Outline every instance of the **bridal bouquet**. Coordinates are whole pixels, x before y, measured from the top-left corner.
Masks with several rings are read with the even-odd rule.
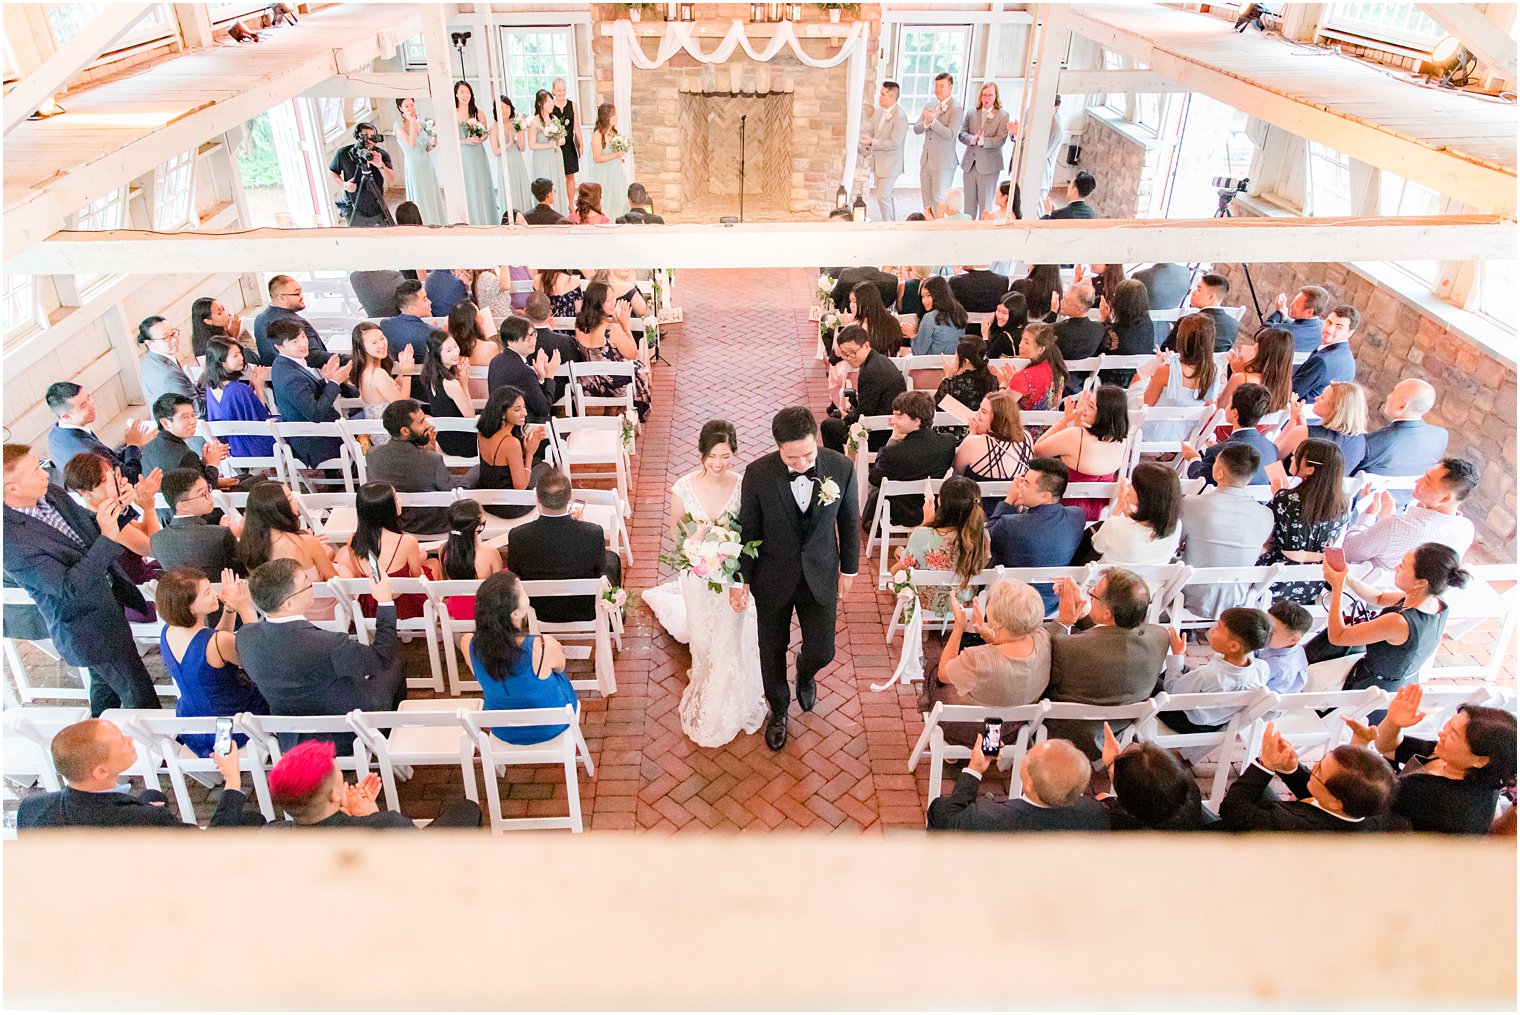
[[[631,140],[628,136],[619,134],[608,140],[606,147],[608,151],[620,154],[625,154],[631,152],[632,148],[632,144]]]
[[[739,572],[741,557],[756,557],[761,540],[743,541],[732,514],[721,516],[717,523],[698,522],[689,514],[678,523],[676,546],[673,552],[661,554],[660,560],[675,567],[678,571],[691,574],[706,581],[711,592],[720,593],[732,585]]]
[[[567,131],[564,121],[556,118],[551,118],[549,126],[544,129],[545,137],[551,142],[556,145],[563,145],[567,136]]]
[[[486,127],[478,120],[472,118],[465,120],[463,124],[464,136],[471,138],[482,138],[486,137],[488,132]]]

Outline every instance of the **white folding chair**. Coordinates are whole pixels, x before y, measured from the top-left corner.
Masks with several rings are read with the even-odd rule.
[[[1139,733],[1140,737],[1161,747],[1181,751],[1191,761],[1199,759],[1216,747],[1220,752],[1208,800],[1209,805],[1216,813],[1227,788],[1227,778],[1233,766],[1242,771],[1255,755],[1247,756],[1246,750],[1254,740],[1255,723],[1275,706],[1277,696],[1264,689],[1246,691],[1178,694],[1160,693],[1153,699],[1156,711]],[[1196,709],[1217,709],[1226,707],[1234,709],[1222,730],[1208,733],[1178,733],[1167,726],[1160,716],[1161,712],[1184,712]]]
[[[281,453],[281,444],[276,436],[273,421],[254,421],[232,420],[216,421],[200,420],[197,425],[198,434],[204,438],[227,442],[228,437],[256,437],[271,439],[270,454],[266,456],[246,456],[229,453],[222,463],[224,473],[233,474],[235,470],[267,469],[272,471],[277,481],[289,483],[285,458]]]
[[[880,562],[878,578],[878,588],[885,588],[893,570],[889,552],[894,545],[906,545],[907,540],[917,525],[901,526],[891,522],[891,498],[895,496],[914,495],[924,495],[927,482],[930,492],[937,492],[944,479],[940,478],[927,480],[883,480],[878,489],[874,511],[868,530],[867,554],[873,544],[880,544]]]
[[[1133,741],[1138,728],[1145,724],[1155,713],[1156,707],[1153,698],[1136,703],[1112,706],[1102,706],[1083,703],[1050,701],[1044,712],[1036,721],[1037,727],[1034,731],[1034,743],[1042,742],[1048,738],[1049,732],[1046,724],[1051,720],[1066,720],[1117,723],[1128,722],[1125,727],[1114,732],[1121,749]]]
[[[50,750],[53,738],[64,728],[89,718],[89,709],[82,707],[51,707],[34,706],[23,708],[8,708],[0,716],[4,730],[3,773],[6,778],[24,784],[40,783],[46,791],[59,791],[62,787],[62,782],[53,764]]]
[[[484,779],[491,831],[568,828],[575,833],[583,830],[577,770],[577,760],[584,765],[589,776],[594,777],[594,766],[580,729],[578,713],[572,706],[549,708],[460,712],[459,721],[474,741]],[[555,764],[563,766],[568,802],[568,815],[564,817],[534,817],[508,818],[502,812],[498,779],[508,765]],[[534,745],[513,745],[494,735],[493,730],[527,726],[552,726],[565,725],[566,729],[550,740]]]
[[[1384,692],[1376,688],[1366,688],[1360,690],[1311,691],[1277,696],[1270,712],[1262,718],[1273,724],[1276,731],[1293,746],[1302,760],[1311,751],[1322,754],[1347,741],[1350,735],[1344,717],[1363,721],[1369,713],[1383,707],[1389,698]],[[1255,731],[1248,755],[1253,758],[1258,756],[1266,722]]]
[[[396,624],[398,636],[420,636],[425,640],[430,666],[430,677],[406,676],[407,688],[427,689],[439,693],[444,691],[443,671],[439,658],[437,625],[424,578],[390,578],[393,593],[397,596],[413,595],[422,596],[423,612],[420,617],[398,618]],[[360,596],[369,594],[369,578],[331,579],[327,584],[341,596],[346,611],[352,619],[355,636],[361,644],[372,645],[378,623],[377,618],[366,616],[361,607]]]
[[[943,768],[946,761],[968,760],[976,748],[946,743],[942,725],[953,722],[981,724],[987,718],[1002,718],[1004,725],[1004,739],[999,755],[1000,767],[1018,769],[1021,765],[1031,737],[1049,704],[1045,700],[1028,705],[990,708],[982,706],[952,705],[936,702],[932,710],[925,714],[925,727],[908,760],[908,772],[914,772],[927,745],[930,755],[929,800],[942,796]],[[1022,724],[1012,738],[1008,736],[1014,722]]]
[[[1200,615],[1186,605],[1186,592],[1190,589],[1225,586],[1233,589],[1235,594],[1230,597],[1230,605],[1266,610],[1270,605],[1271,587],[1281,569],[1280,565],[1237,567],[1190,567],[1184,580],[1174,585],[1166,609],[1171,624],[1176,627],[1194,629],[1212,626],[1218,617]]]
[[[634,396],[637,365],[631,362],[618,362],[599,361],[567,364],[576,415],[584,416],[590,408],[615,408],[621,413],[636,412]],[[623,388],[621,394],[602,396],[590,394],[585,384],[593,377],[601,377],[623,382]]]
[[[181,735],[214,735],[218,718],[214,717],[197,717],[159,716],[137,713],[127,720],[127,734],[140,744],[151,744],[153,750],[164,762],[182,822],[193,825],[197,823],[185,775],[210,784],[203,776],[221,777],[213,759],[199,757],[178,740]],[[239,768],[249,773],[260,810],[266,819],[272,820],[276,817],[269,791],[265,772],[257,751],[242,749],[240,753]]]
[[[478,790],[473,767],[475,750],[473,739],[462,726],[459,716],[462,711],[478,711],[483,703],[480,698],[413,699],[402,702],[396,711],[351,711],[347,718],[356,735],[375,758],[381,777],[388,809],[401,811],[395,776],[399,771],[403,779],[410,779],[412,767],[431,765],[459,765],[467,798],[478,803]]]
[[[530,608],[529,627],[532,634],[550,634],[562,643],[567,659],[593,659],[595,679],[572,679],[571,684],[578,691],[596,690],[604,697],[610,697],[617,689],[612,650],[613,613],[615,608],[602,595],[611,588],[608,580],[603,577],[549,581],[525,581],[521,583],[531,602],[548,597],[594,596],[595,609],[594,618],[586,621],[560,622],[540,621],[536,611]]]
[[[9,632],[1,632],[4,656],[15,680],[19,702],[25,705],[39,699],[73,701],[88,701],[88,671],[78,667],[65,667],[71,671],[77,672],[81,683],[80,687],[37,687],[31,681],[30,673],[21,656],[21,645],[30,645],[50,658],[61,662],[61,657],[50,640],[27,641],[9,636]],[[0,586],[0,602],[7,606],[27,606],[35,608],[35,602],[25,590],[18,587]]]
[[[477,418],[466,418],[429,416],[430,420],[440,433],[464,433],[470,435],[472,440],[478,437]],[[468,469],[479,465],[478,443],[473,445],[476,452],[467,456],[443,455],[445,465],[452,469]]]
[[[143,779],[146,787],[161,791],[160,775],[167,774],[167,762],[160,754],[154,742],[143,738],[138,732],[135,720],[143,718],[158,719],[175,718],[173,709],[137,709],[118,708],[105,710],[99,717],[113,724],[137,745],[137,759],[131,768],[122,773],[123,777],[137,776]]]
[[[280,736],[331,739],[344,736],[353,738],[352,749],[347,753],[338,751],[335,761],[340,770],[353,773],[359,779],[369,773],[370,756],[364,741],[356,735],[346,715],[320,716],[269,716],[241,713],[235,717],[234,729],[247,735],[248,739],[244,751],[251,758],[256,758],[266,774],[283,756]]]
[[[504,546],[511,530],[535,518],[537,505],[535,490],[479,489],[458,490],[459,499],[474,500],[485,508],[491,506],[529,508],[528,512],[513,518],[505,518],[486,511],[483,515],[484,530],[480,534],[481,540],[499,548]]]
[[[285,474],[293,489],[297,484],[314,492],[319,485],[333,486],[338,480],[312,475],[315,471],[330,470],[339,472],[344,491],[350,494],[354,492],[354,462],[342,430],[338,423],[272,422],[271,426],[279,443],[277,449],[285,460]],[[309,467],[297,457],[289,442],[293,438],[324,438],[338,440],[338,454]]]
[[[581,478],[614,479],[623,514],[629,515],[631,465],[622,441],[623,417],[578,416],[561,419],[551,417],[549,427],[557,461],[572,479]]]
[[[456,697],[468,691],[480,691],[480,685],[471,672],[461,679],[458,644],[460,637],[475,630],[474,619],[458,619],[448,610],[448,601],[454,597],[474,598],[481,584],[479,580],[446,580],[425,580],[433,612],[439,625],[448,679],[448,693]]]

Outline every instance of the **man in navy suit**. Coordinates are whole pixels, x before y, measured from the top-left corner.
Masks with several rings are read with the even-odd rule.
[[[1214,485],[1213,467],[1215,459],[1227,444],[1247,444],[1257,450],[1262,464],[1250,481],[1250,485],[1265,485],[1270,482],[1264,467],[1280,458],[1274,443],[1259,432],[1255,427],[1267,413],[1270,403],[1270,391],[1261,384],[1245,383],[1235,390],[1225,418],[1234,429],[1225,441],[1218,442],[1201,453],[1184,442],[1181,446],[1182,457],[1189,459],[1188,478],[1204,477],[1207,485]]]
[[[141,469],[141,449],[156,435],[156,428],[144,421],[129,420],[123,447],[114,450],[102,442],[89,428],[96,418],[96,409],[92,396],[73,382],[58,382],[49,386],[45,394],[45,401],[58,420],[47,434],[48,455],[56,474],[60,476],[69,460],[81,453],[91,453],[107,459],[131,481],[137,480]]]
[[[1306,403],[1310,403],[1331,383],[1354,381],[1356,373],[1356,362],[1349,343],[1361,322],[1361,314],[1351,305],[1340,305],[1331,310],[1322,327],[1321,345],[1293,371],[1292,385],[1294,394]]]
[[[391,356],[395,357],[408,345],[412,347],[416,363],[421,364],[426,359],[428,338],[434,328],[422,318],[430,314],[430,302],[421,283],[407,279],[396,288],[395,300],[400,311],[399,315],[381,320],[380,327],[387,339]]]
[[[928,829],[935,830],[986,832],[1037,832],[1108,831],[1111,825],[1106,808],[1095,799],[1084,795],[1092,776],[1092,765],[1079,749],[1067,740],[1051,738],[1027,750],[1020,772],[1021,796],[1004,800],[978,796],[983,773],[990,767],[992,757],[983,753],[980,737],[950,796],[934,799],[928,810]]]
[[[1027,469],[1011,482],[1006,500],[996,505],[989,519],[988,531],[991,549],[991,565],[1015,568],[1068,566],[1077,552],[1085,526],[1085,516],[1080,508],[1061,504],[1070,477],[1067,467],[1056,458],[1038,458],[1031,461]],[[1047,613],[1057,607],[1057,599],[1050,585],[1044,583],[1033,586],[1041,596]]]
[[[560,364],[558,352],[548,356],[539,349],[539,336],[525,317],[513,316],[503,321],[498,332],[504,350],[493,358],[488,367],[487,385],[489,391],[495,392],[505,385],[517,388],[523,395],[529,423],[545,424],[550,417],[556,389],[554,378]]]
[[[125,549],[118,519],[133,497],[129,489],[120,497],[106,497],[94,517],[59,487],[51,486],[35,455],[26,445],[5,444],[3,454],[4,574],[9,581],[28,591],[46,624],[48,635],[67,664],[89,669],[90,710],[94,717],[113,707],[160,709],[160,702],[134,641],[124,609],[146,610],[145,599],[116,562]]]
[[[1323,316],[1330,307],[1330,297],[1328,291],[1318,286],[1306,286],[1299,290],[1291,304],[1284,293],[1277,296],[1274,310],[1263,322],[1263,327],[1281,327],[1293,336],[1295,353],[1310,353],[1319,347],[1322,335]]]
[[[1048,213],[1040,217],[1044,219],[1093,219],[1099,217],[1096,210],[1085,201],[1096,189],[1096,182],[1091,173],[1083,170],[1078,172],[1069,184],[1067,190],[1068,204],[1061,208],[1051,210],[1048,196],[1044,202]]]
[[[283,420],[290,422],[335,423],[340,417],[334,402],[344,393],[343,386],[351,370],[351,363],[343,363],[336,357],[329,358],[318,371],[308,365],[308,338],[302,329],[293,321],[276,321],[270,328],[270,339],[278,353],[271,370],[272,385],[277,408]],[[309,467],[340,455],[342,442],[340,438],[290,438],[289,443],[297,458]]]
[[[1389,394],[1383,407],[1383,415],[1391,421],[1388,425],[1367,435],[1365,455],[1355,472],[1394,477],[1420,475],[1445,456],[1449,435],[1445,429],[1425,422],[1423,417],[1435,407],[1436,390],[1424,380],[1407,379],[1398,383]]]

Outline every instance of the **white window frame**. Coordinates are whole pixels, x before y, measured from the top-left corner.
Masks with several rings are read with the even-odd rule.
[[[207,14],[214,26],[219,26],[265,10],[269,8],[269,3],[249,2],[248,1],[221,4],[213,3],[206,3]],[[228,9],[218,12],[217,7],[223,7]]]
[[[349,132],[345,119],[344,100],[339,97],[321,97],[310,100],[314,105],[315,120],[326,143],[332,143],[345,136]],[[330,122],[335,111],[336,123]]]
[[[971,87],[971,65],[975,56],[975,25],[970,22],[938,23],[923,21],[905,21],[897,25],[891,53],[891,68],[890,79],[898,82],[902,89],[898,100],[911,125],[920,118],[925,105],[933,99],[933,80],[936,73],[949,68],[939,66],[932,68],[927,80],[928,88],[926,93],[910,89],[904,66],[906,41],[910,33],[925,32],[944,38],[959,36],[964,40],[960,55],[961,65],[952,70],[954,77],[952,98],[966,108]],[[924,135],[909,130],[906,138],[905,161],[907,165],[917,165],[923,149]],[[1003,103],[1005,111],[1011,108],[1006,99]],[[959,131],[961,125],[955,124],[952,129]]]
[[[35,276],[20,274],[4,273],[4,305],[3,334],[5,339],[21,336],[46,327],[46,319],[42,309],[40,289]],[[10,310],[13,300],[22,306],[13,320]]]
[[[104,62],[111,56],[134,47],[174,37],[177,33],[177,24],[167,4],[155,4],[153,8],[143,16],[126,35],[116,41],[109,50],[101,55],[91,66]],[[55,28],[47,16],[50,9],[64,7],[80,7],[85,5],[77,3],[42,4],[43,21],[47,24],[55,51],[62,48],[74,35],[66,39],[59,39]]]
[[[80,231],[95,231],[114,230],[123,228],[127,220],[127,204],[129,196],[128,187],[119,187],[86,206],[71,217],[71,228]],[[84,275],[73,275],[73,281],[81,303],[90,292],[111,276],[106,274]]]
[[[1333,148],[1309,140],[1305,145],[1305,189],[1304,212],[1310,216],[1335,215],[1355,215],[1355,203],[1350,156]],[[1346,181],[1345,208],[1324,209],[1329,201],[1322,200],[1317,182],[1328,172],[1345,173]]]
[[[1446,33],[1427,15],[1417,11],[1414,4],[1400,5],[1410,8],[1430,22],[1434,29],[1434,33],[1422,33],[1383,25],[1376,22],[1357,17],[1355,11],[1350,9],[1364,7],[1364,3],[1329,3],[1320,27],[1365,37],[1372,40],[1429,52]]]
[[[557,72],[539,83],[547,91],[554,77],[564,77],[567,83],[567,93],[571,100],[579,102],[581,77],[579,67],[576,25],[567,23],[553,24],[500,26],[500,81],[506,92],[519,107],[519,112],[533,113],[533,100],[538,88],[520,87],[529,75],[520,74],[512,63],[512,40],[523,35],[549,35],[562,36],[565,41],[566,70]],[[494,105],[483,82],[471,81],[476,103],[483,119],[491,115]],[[585,108],[579,110],[583,126],[589,128]]]
[[[1501,327],[1513,332],[1520,329],[1520,270],[1516,270],[1510,279],[1492,278],[1490,270],[1496,264],[1507,263],[1502,261],[1478,261],[1475,283],[1469,300],[1468,309]],[[1507,293],[1509,316],[1494,312],[1495,308],[1504,298]],[[1509,259],[1508,264],[1513,268],[1520,269],[1520,263]],[[1492,301],[1485,298],[1491,289],[1497,294]]]
[[[153,221],[155,230],[172,230],[188,225],[193,228],[199,224],[195,206],[195,193],[198,147],[192,147],[157,167],[154,176],[153,201]]]

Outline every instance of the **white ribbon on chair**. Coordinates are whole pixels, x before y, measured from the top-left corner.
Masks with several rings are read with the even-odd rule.
[[[871,685],[871,691],[883,691],[898,683],[906,683],[924,679],[923,664],[923,609],[917,601],[917,591],[911,585],[898,594],[899,608],[906,609],[912,606],[912,614],[905,626],[903,649],[897,666],[889,680],[883,683]]]

